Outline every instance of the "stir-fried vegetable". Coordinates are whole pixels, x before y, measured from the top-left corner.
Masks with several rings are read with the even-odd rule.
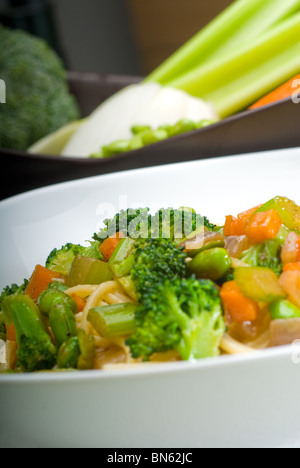
[[[72,369],[81,370],[96,369],[117,363],[137,364],[142,361],[160,362],[166,360],[193,360],[217,356],[221,353],[235,353],[292,343],[296,339],[300,339],[300,235],[296,228],[300,206],[285,197],[276,197],[266,203],[233,216],[226,216],[224,226],[216,226],[190,208],[160,210],[152,216],[149,209],[130,210],[118,213],[114,218],[105,221],[105,228],[95,235],[89,257],[77,246],[53,251],[50,257],[65,273],[56,273],[38,264],[28,284],[5,288],[0,299],[1,337],[10,353],[7,364],[10,371],[27,372]],[[65,267],[69,262],[69,254],[73,257],[70,269]],[[73,256],[78,247],[83,254]]]

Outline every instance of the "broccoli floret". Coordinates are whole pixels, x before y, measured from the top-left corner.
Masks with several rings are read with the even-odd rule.
[[[28,283],[28,280],[24,280],[24,282],[20,287],[16,284],[12,284],[11,286],[6,286],[3,290],[0,296],[0,339],[6,341],[6,327],[4,318],[4,314],[2,312],[2,304],[5,298],[10,296],[24,293],[25,290]]]
[[[11,30],[0,25],[0,42],[1,46],[0,65],[0,78],[5,81],[7,93],[5,105],[1,106],[0,119],[0,147],[26,151],[32,144],[70,122],[80,118],[78,107],[74,98],[70,93],[68,88],[65,68],[57,54],[41,39],[34,37],[23,31]]]
[[[280,256],[281,249],[282,243],[280,239],[273,239],[251,247],[249,250],[242,254],[241,259],[244,262],[253,267],[262,267],[271,269],[277,276],[281,275],[283,269],[283,265]]]
[[[200,227],[204,225],[210,230],[214,230],[215,225],[211,224],[207,218],[197,214],[193,209],[185,208],[174,210],[173,208],[161,209],[153,216],[149,213],[149,208],[140,208],[136,210],[132,209],[124,210],[117,214],[114,218],[105,220],[104,223],[106,227],[97,234],[94,235],[94,239],[102,242],[107,238],[121,231],[126,235],[135,239],[140,238],[144,239],[151,238],[162,238],[174,240],[177,239],[181,240],[189,235]]]
[[[149,294],[153,290],[155,291],[158,283],[167,280],[171,281],[176,279],[185,277],[187,273],[186,255],[180,247],[175,243],[167,239],[141,239],[137,240],[133,254],[135,258],[135,262],[131,270],[131,277],[135,284],[138,297],[143,298],[145,294]]]
[[[13,323],[15,327],[18,347],[17,356],[17,367],[21,367],[24,372],[31,372],[43,370],[49,370],[53,368],[56,363],[57,351],[50,337],[45,330],[39,314],[39,310],[35,303],[27,296],[23,295],[12,295],[4,299],[3,304],[3,309],[5,316],[5,321],[9,324]]]
[[[69,243],[59,249],[55,249],[51,252],[46,261],[46,267],[51,270],[64,276],[67,276],[69,272],[74,259],[76,255],[79,255],[99,260],[103,260],[103,256],[99,250],[100,242],[91,242],[91,246],[87,247],[70,243]]]
[[[137,311],[136,318],[137,330],[127,341],[134,358],[142,357],[146,361],[154,352],[165,352],[171,349],[176,349],[184,360],[190,360],[218,356],[220,341],[225,331],[225,327],[219,291],[213,282],[209,280],[197,280],[193,277],[186,279],[167,280],[162,283],[158,283],[156,289],[152,288],[148,293],[144,292],[140,299],[140,305]]]
[[[141,208],[135,209],[122,210],[118,213],[111,219],[105,219],[104,224],[106,227],[102,229],[99,233],[95,233],[93,238],[97,241],[103,242],[107,238],[112,236],[119,232],[123,232],[126,237],[128,236],[133,237],[133,228],[135,228],[135,231],[139,231],[140,235],[134,237],[148,238],[151,225],[151,216],[149,213],[149,208]]]

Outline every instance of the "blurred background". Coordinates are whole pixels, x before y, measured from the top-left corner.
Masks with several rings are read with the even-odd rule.
[[[0,0],[0,22],[12,28],[23,29],[43,38],[62,56],[68,69],[74,71],[108,73],[146,76],[174,51],[233,1],[231,0],[164,0]]]

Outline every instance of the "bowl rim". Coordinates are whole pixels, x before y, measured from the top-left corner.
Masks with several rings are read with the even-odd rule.
[[[229,367],[239,367],[240,365],[253,364],[260,362],[264,362],[268,363],[279,358],[290,359],[292,365],[293,349],[293,345],[287,345],[255,351],[252,353],[232,355],[223,355],[216,357],[208,358],[192,362],[181,361],[175,362],[155,363],[134,366],[122,369],[75,371],[69,371],[63,372],[55,371],[21,374],[0,374],[0,386],[4,384],[59,383],[67,382],[71,383],[82,382],[95,382],[103,380],[127,379],[132,377],[141,378],[151,376],[182,374],[189,372],[200,372],[208,369],[216,371]]]

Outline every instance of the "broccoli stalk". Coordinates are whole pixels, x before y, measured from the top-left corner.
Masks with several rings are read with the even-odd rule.
[[[137,313],[137,329],[127,342],[134,357],[143,357],[146,361],[154,352],[164,352],[170,349],[176,349],[184,360],[191,360],[217,356],[219,352],[220,341],[225,331],[225,326],[219,293],[217,288],[211,280],[197,280],[192,277],[188,279],[178,279],[172,282],[166,281],[158,285],[155,292],[150,295],[143,294],[141,305],[144,314]]]
[[[56,348],[52,342],[51,338],[45,330],[39,314],[39,310],[35,303],[28,297],[24,295],[12,295],[4,299],[3,304],[3,309],[5,316],[5,321],[9,324],[14,323],[16,334],[18,348],[17,355],[18,360],[17,365],[21,367],[25,372],[31,372],[48,369],[49,370],[53,368],[56,363]]]

